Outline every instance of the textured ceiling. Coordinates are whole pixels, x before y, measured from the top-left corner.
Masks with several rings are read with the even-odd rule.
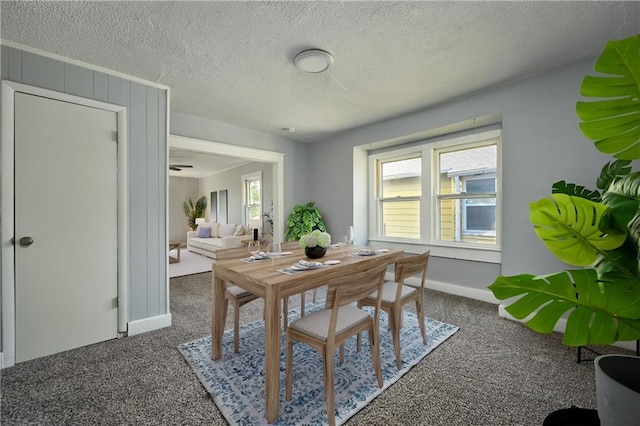
[[[19,2],[1,1],[1,39],[7,40],[172,87],[170,110],[264,131],[301,142],[315,142],[369,123],[391,118],[597,55],[607,40],[620,38],[640,32],[640,2],[359,2],[316,1],[280,2]],[[298,51],[316,47],[333,53],[335,64],[323,74],[308,74],[296,69],[292,62]],[[296,128],[294,133],[281,130],[286,127]]]

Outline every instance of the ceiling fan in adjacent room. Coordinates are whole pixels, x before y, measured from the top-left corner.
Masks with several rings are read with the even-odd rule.
[[[173,171],[180,171],[184,168],[193,168],[193,166],[191,165],[175,165],[171,164],[170,166],[169,164],[169,169]]]

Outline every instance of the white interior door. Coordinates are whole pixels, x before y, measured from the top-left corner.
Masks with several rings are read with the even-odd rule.
[[[15,98],[15,348],[16,363],[117,337],[118,325],[117,294],[118,290],[117,155],[117,113],[17,92]]]

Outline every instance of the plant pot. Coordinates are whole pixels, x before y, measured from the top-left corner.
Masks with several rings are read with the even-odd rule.
[[[596,391],[598,415],[602,426],[607,426],[632,424],[640,418],[640,357],[624,355],[604,355],[596,358],[594,362],[595,368]]]
[[[317,259],[323,257],[326,253],[326,248],[318,246],[314,246],[316,247],[306,247],[305,249],[305,253],[308,258],[313,259]]]

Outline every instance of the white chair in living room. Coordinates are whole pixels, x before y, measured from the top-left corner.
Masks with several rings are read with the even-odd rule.
[[[382,265],[376,268],[356,274],[333,279],[328,282],[326,304],[325,309],[314,312],[289,324],[286,333],[286,400],[292,400],[293,372],[293,344],[295,340],[308,344],[321,353],[323,360],[325,384],[326,403],[329,425],[335,425],[334,402],[334,353],[336,348],[341,347],[349,337],[367,330],[368,334],[378,387],[382,388],[383,382],[379,351],[379,313],[381,298],[376,301],[373,319],[368,312],[358,308],[352,304],[375,291],[380,295],[387,265]]]
[[[397,365],[398,370],[402,367],[400,340],[400,329],[402,325],[402,312],[403,306],[415,300],[418,321],[422,335],[423,343],[427,345],[427,340],[424,316],[424,287],[430,251],[418,255],[405,257],[395,263],[395,281],[383,283],[381,308],[389,314],[389,323],[392,333]],[[375,306],[378,302],[379,294],[375,292],[358,301],[358,306]],[[404,284],[405,279],[420,274],[421,282],[419,287],[414,287]],[[360,343],[360,336],[358,336],[358,346]]]

